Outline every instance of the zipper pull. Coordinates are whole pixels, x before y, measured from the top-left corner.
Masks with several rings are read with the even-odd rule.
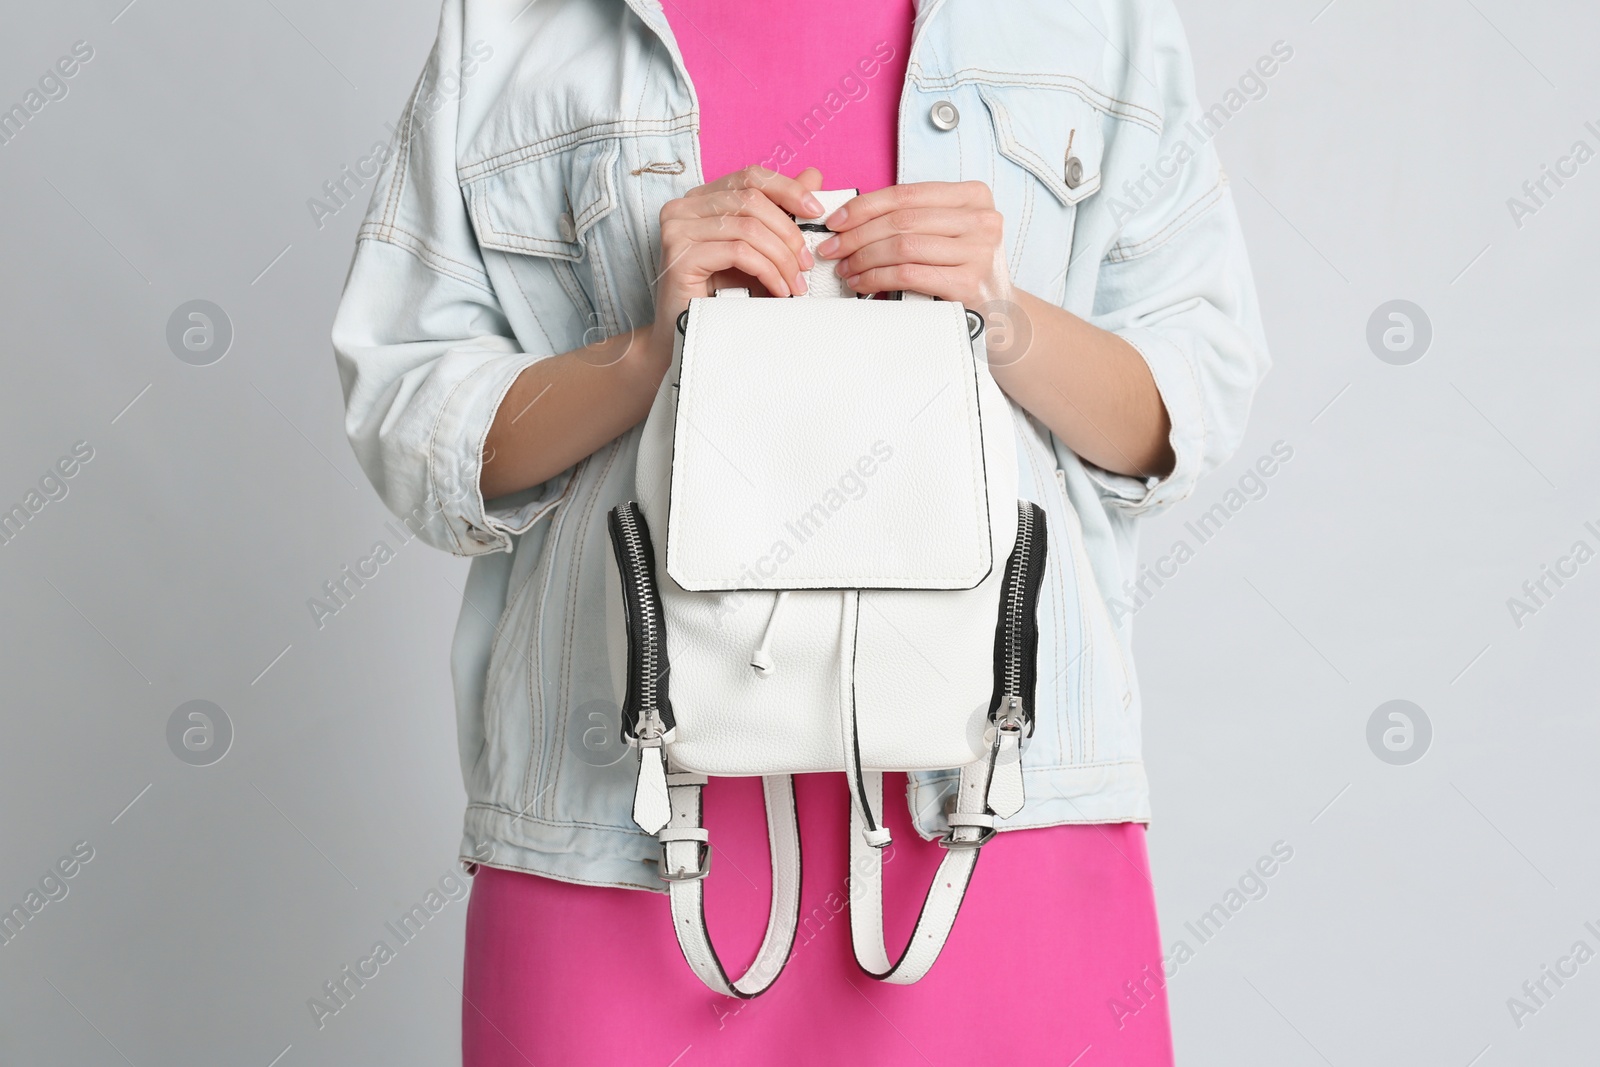
[[[660,741],[640,745],[640,761],[632,812],[634,820],[647,833],[656,834],[671,820],[663,748]]]
[[[995,735],[991,752],[991,771],[986,801],[988,808],[998,816],[1009,817],[1016,815],[1024,807],[1025,798],[1021,759],[1022,738],[1025,727],[1020,698],[1014,695],[1007,697],[1003,716],[994,728]]]

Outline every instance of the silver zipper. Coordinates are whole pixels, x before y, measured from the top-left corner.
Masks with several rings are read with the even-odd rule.
[[[987,738],[990,748],[985,806],[995,815],[1008,819],[1022,810],[1026,800],[1021,758],[1022,746],[1033,730],[1032,691],[1036,683],[1037,632],[1032,616],[1043,575],[1045,523],[1042,510],[1029,501],[1019,500],[1015,542],[1005,571],[996,655],[1005,661],[996,665],[998,695],[991,716],[992,726]]]
[[[640,655],[639,696],[639,719],[629,740],[632,745],[660,743],[666,731],[658,700],[658,681],[660,674],[660,633],[653,603],[654,590],[649,587],[643,539],[638,522],[637,504],[629,502],[617,509],[618,520],[623,533],[623,544],[629,558],[633,597],[640,629],[638,637]]]
[[[1002,728],[1019,729],[1028,724],[1022,698],[1023,653],[1022,638],[1028,575],[1034,544],[1035,516],[1033,507],[1024,501],[1019,507],[1016,541],[1016,565],[1011,571],[1005,592],[1007,623],[1003,694],[996,721]]]

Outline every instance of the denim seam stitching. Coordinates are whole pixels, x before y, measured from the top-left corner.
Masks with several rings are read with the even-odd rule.
[[[455,383],[446,394],[430,430],[428,453],[429,481],[434,498],[440,503],[440,513],[457,547],[457,554],[464,556],[480,555],[492,550],[489,546],[478,546],[483,550],[476,552],[467,552],[462,547],[459,535],[456,531],[450,515],[446,513],[438,491],[439,484],[436,467],[439,429],[452,401],[459,390],[474,378],[492,366],[492,359],[481,364]],[[480,513],[482,504],[480,487],[474,485],[474,492],[479,494]],[[479,451],[479,465],[481,470],[481,451]]]
[[[551,349],[551,354],[555,354],[556,348],[556,342],[544,325],[518,271],[510,263],[508,258],[507,266],[519,294],[522,298],[535,325],[544,337],[547,347]],[[550,272],[555,273],[554,265],[549,265]],[[502,257],[509,257],[509,253],[502,252]],[[538,261],[540,257],[530,257]]]
[[[509,168],[533,162],[584,143],[611,138],[632,137],[652,133],[671,133],[686,129],[695,129],[697,116],[692,113],[655,120],[619,120],[592,124],[497,153],[478,161],[458,164],[458,180],[463,184],[470,184],[493,176]]]
[[[357,242],[368,240],[386,244],[406,251],[436,273],[468,284],[492,297],[496,295],[487,274],[467,264],[447,256],[428,245],[420,236],[394,226],[381,227],[377,224],[367,224],[358,231]],[[393,234],[399,234],[409,240],[398,240]],[[460,267],[460,272],[449,268]]]
[[[594,513],[603,487],[621,449],[620,437],[612,445],[604,467],[595,479],[583,510],[586,516]],[[568,620],[576,618],[579,578],[587,545],[586,539],[580,539],[571,562],[571,579],[569,590],[567,616]],[[570,696],[571,686],[573,650],[576,643],[574,625],[565,626],[563,661],[561,671],[561,691],[564,697]],[[552,800],[559,788],[563,767],[566,761],[558,757],[552,761],[551,780],[548,790]],[[559,720],[552,750],[557,753],[565,753],[567,719],[564,714]],[[590,525],[586,518],[584,525],[586,530]]]
[[[406,168],[409,157],[416,103],[427,78],[426,64],[419,74],[402,115],[405,130],[396,156],[395,173],[385,199],[384,209],[381,219],[384,226],[391,226],[397,214],[405,183]]]
[[[979,82],[1005,87],[1035,86],[1068,92],[1077,96],[1090,106],[1118,118],[1137,123],[1159,133],[1163,125],[1161,116],[1151,109],[1107,94],[1074,77],[1064,76],[1056,79],[1046,76],[1031,76],[979,67],[963,67],[948,75],[926,76],[919,62],[913,61],[908,70],[908,77],[920,89],[950,89],[969,82]],[[994,77],[969,77],[968,74],[989,75]],[[1095,99],[1096,95],[1103,97],[1105,102]],[[1112,104],[1128,110],[1120,110]]]
[[[527,812],[519,813],[492,803],[480,802],[468,803],[468,810],[481,810],[508,817],[514,822],[525,821],[554,829],[566,829],[579,828],[619,834],[632,838],[643,840],[652,840],[653,836],[636,829],[630,830],[625,827],[579,820],[559,820],[535,815]]]
[[[1117,242],[1106,252],[1105,259],[1110,262],[1123,263],[1151,254],[1196,223],[1221,201],[1224,192],[1230,183],[1225,174],[1220,173],[1216,183],[1205,192],[1178,211],[1161,229],[1148,236],[1132,242]]]
[[[652,887],[641,883],[627,882],[620,883],[583,878],[565,873],[559,876],[540,870],[508,863],[490,863],[479,860],[474,860],[479,866],[516,873],[526,874],[593,887],[636,889],[650,892],[663,893],[667,890],[663,887]],[[461,859],[472,859],[462,855]]]

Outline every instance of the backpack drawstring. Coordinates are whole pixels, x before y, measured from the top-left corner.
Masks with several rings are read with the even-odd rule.
[[[882,825],[874,805],[862,765],[854,686],[861,591],[856,589],[842,592],[841,634],[839,647],[840,689],[838,702],[847,782],[853,804],[860,816],[862,837],[869,847],[880,849],[891,844],[891,832]]]
[[[883,826],[869,794],[862,766],[854,695],[855,643],[860,607],[860,590],[842,592],[841,635],[839,645],[840,681],[839,708],[846,776],[853,806],[858,810],[863,827],[862,832],[867,845],[876,848],[886,847],[891,841],[890,831]],[[788,597],[789,590],[776,591],[770,613],[758,645],[751,653],[750,663],[759,674],[765,676],[775,669],[771,646],[777,619]]]
[[[775,666],[770,650],[771,641],[779,613],[788,596],[788,589],[776,592],[770,614],[757,647],[752,651],[750,659],[751,666],[762,676],[771,673]]]

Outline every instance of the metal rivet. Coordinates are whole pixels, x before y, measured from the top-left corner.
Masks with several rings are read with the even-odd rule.
[[[575,240],[575,230],[573,220],[570,214],[564,212],[559,218],[558,222],[560,235],[563,241],[570,242]]]
[[[1082,184],[1084,177],[1084,169],[1080,159],[1075,156],[1068,156],[1065,165],[1064,180],[1068,188],[1075,189]]]
[[[930,113],[931,120],[937,128],[947,131],[956,127],[959,121],[959,113],[955,106],[947,100],[942,100],[933,104]]]

